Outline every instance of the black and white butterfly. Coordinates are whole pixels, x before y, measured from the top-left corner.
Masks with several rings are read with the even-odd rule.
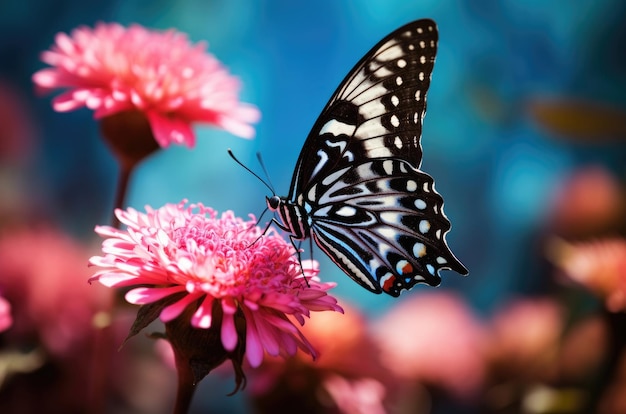
[[[300,153],[287,197],[267,197],[268,208],[276,213],[281,221],[274,220],[280,228],[290,233],[292,241],[312,237],[324,252],[349,276],[363,287],[375,293],[384,292],[396,297],[405,289],[410,289],[417,283],[440,284],[440,269],[451,269],[465,275],[468,271],[449,249],[444,238],[451,226],[443,211],[443,198],[435,191],[433,178],[419,170],[422,157],[421,143],[422,123],[426,107],[426,94],[429,86],[437,48],[438,34],[435,21],[424,19],[407,24],[387,36],[363,57],[345,78],[318,118]]]

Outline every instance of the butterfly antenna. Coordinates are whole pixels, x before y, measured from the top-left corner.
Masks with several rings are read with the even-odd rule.
[[[250,173],[260,181],[271,191],[274,196],[275,192],[271,185],[245,165],[239,160],[237,159],[231,149],[229,148],[227,151],[231,158],[238,164]],[[263,169],[266,174],[265,169],[262,164]]]
[[[271,188],[273,194],[275,194],[273,183],[271,181],[270,176],[266,168],[264,163],[260,152],[256,153],[258,161],[264,173],[268,183],[270,184],[267,186]]]

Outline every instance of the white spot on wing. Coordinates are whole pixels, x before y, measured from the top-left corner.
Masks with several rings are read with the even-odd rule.
[[[350,82],[353,88],[345,99],[350,100],[354,103],[359,106],[376,99],[388,92],[386,88],[380,83],[373,83],[370,79],[363,75],[364,80],[360,83]]]
[[[413,180],[408,180],[406,184],[406,188],[408,192],[413,192],[417,190],[417,183]]]
[[[354,207],[348,206],[344,206],[337,210],[336,214],[345,217],[350,217],[355,215],[356,214],[356,210]]]
[[[380,235],[384,238],[388,240],[395,240],[396,232],[391,228],[386,227],[382,227],[377,230]]]
[[[389,132],[382,124],[380,121],[380,118],[373,118],[362,123],[357,129],[356,134],[357,138],[361,139],[365,139],[369,137],[375,137],[387,135]]]
[[[421,210],[425,209],[427,206],[426,202],[424,200],[420,199],[416,199],[414,203],[417,208]]]
[[[395,40],[391,40],[380,48],[385,50],[376,56],[377,60],[388,61],[397,59],[402,57],[403,53],[402,49],[399,45],[395,44]]]
[[[388,157],[392,156],[391,150],[384,146],[384,137],[377,137],[364,140],[362,142],[367,154],[371,158],[381,158]]]
[[[330,133],[334,136],[338,136],[344,134],[348,136],[352,136],[356,128],[356,126],[340,122],[334,119],[330,119],[320,130],[320,136],[326,133]]]
[[[316,184],[311,187],[312,188],[308,191],[307,196],[308,200],[313,201],[317,200],[316,199],[316,196],[317,184]]]
[[[406,66],[407,62],[403,59],[399,59],[397,62],[397,66],[400,68],[404,68]]]
[[[383,168],[386,174],[391,175],[393,171],[393,162],[390,160],[385,160],[383,163]]]
[[[396,115],[392,115],[390,119],[391,124],[395,127],[398,127],[400,123],[398,117]]]
[[[443,264],[447,263],[447,260],[444,258],[440,256],[436,258],[437,263],[439,264]]]
[[[417,242],[419,243],[415,243],[413,247],[413,253],[414,257],[418,258],[422,257],[426,255],[426,249],[425,244]]]
[[[401,213],[397,212],[390,211],[380,212],[380,217],[385,223],[392,224],[399,224],[402,216]]]
[[[402,139],[398,136],[396,136],[394,140],[394,145],[397,147],[395,148],[401,149],[403,145]]]
[[[419,231],[423,234],[427,233],[429,231],[430,227],[430,222],[427,220],[421,220],[419,224]]]
[[[373,118],[382,115],[387,112],[387,111],[380,98],[365,103],[359,106],[359,113],[366,119]]]

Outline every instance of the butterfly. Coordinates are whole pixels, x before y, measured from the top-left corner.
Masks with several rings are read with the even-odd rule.
[[[450,269],[465,275],[468,271],[449,249],[444,237],[451,226],[443,211],[443,198],[435,191],[433,178],[419,169],[422,158],[421,144],[422,122],[426,107],[426,94],[429,87],[437,49],[438,33],[434,20],[424,19],[406,24],[385,37],[362,58],[343,80],[315,123],[301,150],[287,197],[272,196],[266,198],[268,208],[279,217],[272,220],[283,230],[290,233],[292,243],[312,237],[320,248],[351,278],[369,291],[397,296],[421,282],[436,287],[440,282],[439,270]]]

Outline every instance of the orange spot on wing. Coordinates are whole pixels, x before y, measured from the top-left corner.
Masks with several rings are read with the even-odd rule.
[[[387,292],[391,291],[393,289],[396,279],[396,277],[395,276],[391,276],[386,280],[385,281],[382,287],[383,290]]]

